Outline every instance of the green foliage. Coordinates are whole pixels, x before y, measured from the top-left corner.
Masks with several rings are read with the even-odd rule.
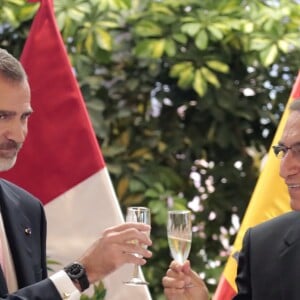
[[[105,299],[106,291],[102,283],[98,283],[97,285],[94,285],[94,293],[91,297],[87,295],[82,295],[80,299],[83,300],[100,300]]]
[[[1,23],[3,24],[7,23],[14,27],[18,26],[23,22],[32,18],[36,9],[37,5],[33,6],[24,6],[25,1],[23,0],[1,0],[0,3],[0,15]]]
[[[299,41],[300,10],[298,2],[289,0],[276,1],[240,0],[166,0],[162,1],[132,0],[56,0],[55,5],[56,16],[73,65],[77,69],[78,79],[123,211],[129,205],[145,205],[151,207],[152,221],[153,256],[143,268],[153,299],[163,299],[161,280],[171,260],[166,239],[166,215],[168,209],[188,207],[194,212],[194,233],[190,259],[195,270],[203,273],[212,294],[223,268],[238,229],[232,219],[242,218],[258,176],[261,158],[265,155],[272,141],[275,130],[287,100],[300,64]],[[18,57],[28,30],[28,18],[36,9],[36,5],[25,5],[25,1],[0,1],[1,44]],[[31,13],[20,14],[25,10]]]
[[[54,265],[60,265],[60,263],[58,261],[50,259],[51,258],[47,258],[47,267],[48,271],[52,271],[55,270],[51,267]]]

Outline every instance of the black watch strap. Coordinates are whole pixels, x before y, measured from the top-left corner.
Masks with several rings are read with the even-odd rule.
[[[72,281],[78,283],[82,292],[88,288],[90,284],[88,279],[87,276],[86,271],[83,265],[77,262],[75,262],[68,265],[64,268],[65,271]]]
[[[89,288],[90,284],[89,282],[86,274],[83,274],[85,275],[81,275],[83,276],[77,279],[77,280],[80,286],[81,290],[81,292],[82,292],[87,289]]]

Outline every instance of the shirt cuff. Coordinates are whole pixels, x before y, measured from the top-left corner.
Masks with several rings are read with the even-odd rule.
[[[62,298],[62,299],[75,300],[79,300],[81,295],[81,294],[72,281],[66,273],[66,272],[62,270],[55,273],[49,277],[55,286]]]

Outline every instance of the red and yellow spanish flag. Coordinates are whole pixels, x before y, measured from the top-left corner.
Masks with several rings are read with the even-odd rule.
[[[115,193],[81,93],[55,19],[52,0],[30,1],[41,3],[33,22],[21,56],[21,61],[27,73],[31,91],[31,102],[34,112],[29,121],[29,133],[22,149],[19,154],[15,168],[0,175],[21,186],[39,198],[44,203],[48,224],[47,253],[49,258],[61,263],[60,268],[65,264],[78,258],[82,253],[95,239],[99,237],[105,228],[124,222],[122,213]],[[132,272],[132,265],[126,265],[105,279],[105,285],[107,292],[106,299],[152,299],[147,287],[138,287],[134,288],[124,285],[123,281],[128,279]],[[51,269],[56,267],[50,264]]]
[[[279,176],[279,162],[273,153],[272,148],[270,148],[267,160],[259,177],[244,217],[233,247],[232,253],[228,260],[214,296],[214,300],[231,300],[236,293],[237,290],[235,280],[237,269],[237,264],[236,255],[242,246],[242,242],[245,231],[250,227],[269,219],[277,216],[290,210],[289,199],[287,189],[283,181]],[[295,83],[284,113],[277,130],[272,145],[277,144],[282,134],[287,118],[289,112],[288,109],[289,104],[295,99],[300,97],[300,71]]]

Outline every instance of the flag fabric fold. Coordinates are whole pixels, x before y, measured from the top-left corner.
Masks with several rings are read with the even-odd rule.
[[[237,269],[237,255],[242,246],[243,236],[248,228],[274,217],[291,210],[289,200],[287,189],[283,181],[279,176],[279,162],[273,153],[272,149],[270,147],[267,160],[262,170],[251,198],[240,228],[233,246],[232,253],[229,257],[222,275],[214,295],[214,300],[231,300],[236,293],[237,290],[235,280]],[[300,72],[299,72],[295,82],[285,110],[273,139],[273,144],[277,144],[282,134],[288,115],[288,106],[293,100],[300,97]]]
[[[21,56],[21,61],[27,73],[31,90],[32,106],[34,111],[29,122],[29,134],[19,155],[15,167],[7,172],[3,172],[2,176],[24,188],[39,198],[44,204],[48,222],[48,236],[47,251],[50,259],[58,261],[63,265],[79,257],[82,253],[101,233],[105,228],[124,222],[121,210],[112,185],[110,178],[87,112],[84,101],[77,82],[55,19],[52,0],[42,0],[38,11],[34,19]],[[118,270],[105,280],[105,286],[107,290],[106,299],[152,299],[146,287],[133,288],[125,286],[122,282],[130,277],[132,266],[127,265]]]

